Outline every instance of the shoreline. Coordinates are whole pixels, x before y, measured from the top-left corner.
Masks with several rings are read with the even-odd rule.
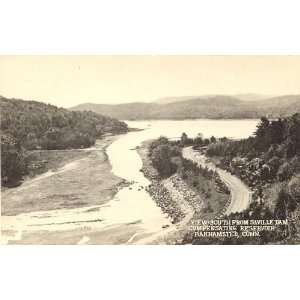
[[[84,149],[77,149],[65,151],[55,150],[50,151],[46,150],[40,155],[47,157],[50,167],[43,172],[31,178],[27,176],[22,184],[13,188],[1,188],[1,215],[11,216],[15,216],[19,214],[32,212],[71,208],[79,208],[92,205],[101,205],[106,203],[112,199],[119,190],[128,184],[125,179],[118,177],[111,172],[112,168],[106,153],[106,148],[117,139],[121,135],[108,135],[97,141],[94,146]]]
[[[152,140],[150,140],[143,142],[141,146],[137,148],[137,151],[140,156],[142,160],[143,165],[142,166],[141,171],[144,175],[151,183],[146,189],[150,195],[163,212],[167,214],[172,220],[172,223],[175,224],[179,222],[184,218],[184,214],[180,210],[180,209],[173,200],[168,190],[164,186],[161,179],[159,177],[158,173],[152,165],[148,157],[148,147]]]
[[[143,142],[141,146],[136,149],[141,158],[143,165],[141,171],[144,175],[151,183],[146,190],[147,190],[152,198],[161,209],[163,213],[167,214],[172,221],[171,222],[175,226],[163,236],[161,236],[156,239],[154,244],[181,244],[185,236],[189,230],[189,226],[188,226],[196,211],[195,207],[191,204],[191,200],[193,201],[196,195],[192,195],[192,193],[181,179],[176,174],[166,179],[162,180],[148,158],[148,147],[152,140],[148,140]]]

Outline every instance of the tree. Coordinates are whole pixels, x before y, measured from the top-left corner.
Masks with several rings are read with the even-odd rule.
[[[290,139],[288,139],[286,149],[286,157],[289,158],[290,158],[296,155],[297,151],[297,146],[295,142]]]
[[[212,143],[216,143],[217,140],[216,139],[214,136],[211,136],[210,141]]]
[[[284,138],[284,123],[280,117],[278,120],[275,120],[271,122],[269,127],[267,129],[266,134],[268,135],[268,139],[270,144],[281,144]]]
[[[296,175],[298,176],[294,176],[289,182],[288,185],[288,189],[289,193],[293,199],[300,203],[300,175]]]
[[[185,146],[187,144],[188,138],[187,134],[185,132],[184,131],[181,136],[181,137],[180,141],[182,146]]]
[[[267,128],[268,128],[270,123],[268,119],[266,117],[262,117],[260,120],[260,122],[257,126],[256,133],[255,131],[255,136],[258,138],[264,137],[266,133]]]
[[[194,140],[194,144],[198,145],[199,146],[203,144],[203,135],[200,133],[198,133],[198,134]]]
[[[288,157],[290,157],[296,154],[296,153],[300,154],[300,114],[298,113],[297,113],[288,119],[287,126],[287,135],[289,140],[290,146],[290,150],[291,152]]]
[[[277,171],[277,176],[279,180],[280,181],[284,181],[289,179],[292,175],[292,166],[287,162],[283,163],[279,168],[278,173]]]
[[[206,145],[209,145],[210,141],[208,138],[205,138],[203,142],[205,146]]]
[[[24,154],[23,154],[22,150],[13,137],[6,135],[2,135],[1,138],[1,177],[2,185],[9,186],[18,184],[27,170],[27,166]]]
[[[172,162],[172,148],[168,145],[166,145],[162,144],[164,145],[159,145],[155,148],[153,150],[151,154],[151,160],[154,167],[158,170],[159,174],[163,177],[168,177],[172,175],[177,169],[177,168],[176,164]]]
[[[281,163],[280,157],[279,159],[277,156],[272,157],[268,162],[268,166],[269,165],[271,169],[270,170],[270,175],[271,177],[275,177],[279,167]]]
[[[255,147],[258,151],[265,151],[268,147],[270,144],[270,137],[268,134],[268,129],[270,124],[269,120],[265,117],[262,117],[260,122],[257,126],[255,133],[256,140]]]
[[[289,200],[289,196],[283,189],[279,192],[278,196],[275,209],[274,212],[275,216],[279,219],[286,219],[287,215],[287,205]]]
[[[261,168],[261,179],[264,180],[268,180],[270,178],[271,170],[270,166],[266,164],[264,164]]]

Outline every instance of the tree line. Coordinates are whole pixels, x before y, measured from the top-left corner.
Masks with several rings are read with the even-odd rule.
[[[0,96],[1,120],[1,180],[3,185],[9,185],[18,182],[27,171],[26,152],[28,150],[43,149],[48,150],[67,149],[84,148],[89,147],[94,144],[97,138],[101,138],[105,133],[122,133],[128,130],[127,126],[124,122],[89,111],[71,111],[48,104],[41,103],[36,101],[25,101],[17,99],[8,99]]]
[[[222,157],[222,162],[225,167],[232,167],[242,177],[244,176],[250,185],[256,181],[272,183],[277,181],[282,182],[289,180],[294,176],[300,172],[300,114],[297,113],[290,117],[271,121],[264,117],[261,119],[253,136],[248,138],[237,141],[231,140],[220,140],[209,144],[206,154],[209,156],[217,156]]]

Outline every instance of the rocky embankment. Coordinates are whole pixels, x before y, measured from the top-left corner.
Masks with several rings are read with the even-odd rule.
[[[203,208],[203,202],[200,196],[195,193],[178,175],[179,174],[175,174],[170,177],[169,178],[162,181],[164,185],[171,195],[171,196],[174,200],[175,198],[177,203],[183,203],[182,208],[183,211],[193,211],[193,213],[200,213],[200,212]],[[186,207],[188,206],[189,208]]]
[[[147,188],[146,189],[157,204],[162,210],[164,213],[168,214],[171,219],[172,219],[172,223],[175,224],[179,222],[183,219],[185,215],[180,208],[178,204],[174,201],[170,195],[169,191],[161,184],[157,181],[152,181],[152,184]]]
[[[167,179],[163,180],[161,179],[156,170],[152,165],[148,157],[148,146],[150,141],[144,143],[137,150],[142,159],[143,165],[141,171],[143,172],[145,177],[149,179],[151,183],[147,188],[147,190],[153,199],[162,210],[165,213],[172,219],[172,223],[176,224],[183,221],[187,216],[191,217],[193,214],[193,210],[187,202],[188,198],[192,199],[190,192],[187,187],[182,187],[183,183],[180,184],[180,178],[175,175]]]

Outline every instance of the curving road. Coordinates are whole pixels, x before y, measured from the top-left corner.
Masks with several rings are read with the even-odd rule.
[[[232,214],[230,213],[240,212],[248,208],[251,202],[252,198],[252,193],[250,189],[237,177],[233,175],[228,172],[217,167],[212,163],[207,161],[206,156],[192,149],[192,147],[185,147],[182,152],[184,158],[191,160],[198,164],[199,166],[206,167],[212,170],[217,171],[221,179],[227,186],[230,190],[231,196],[231,200],[229,205],[225,213],[227,215]]]

